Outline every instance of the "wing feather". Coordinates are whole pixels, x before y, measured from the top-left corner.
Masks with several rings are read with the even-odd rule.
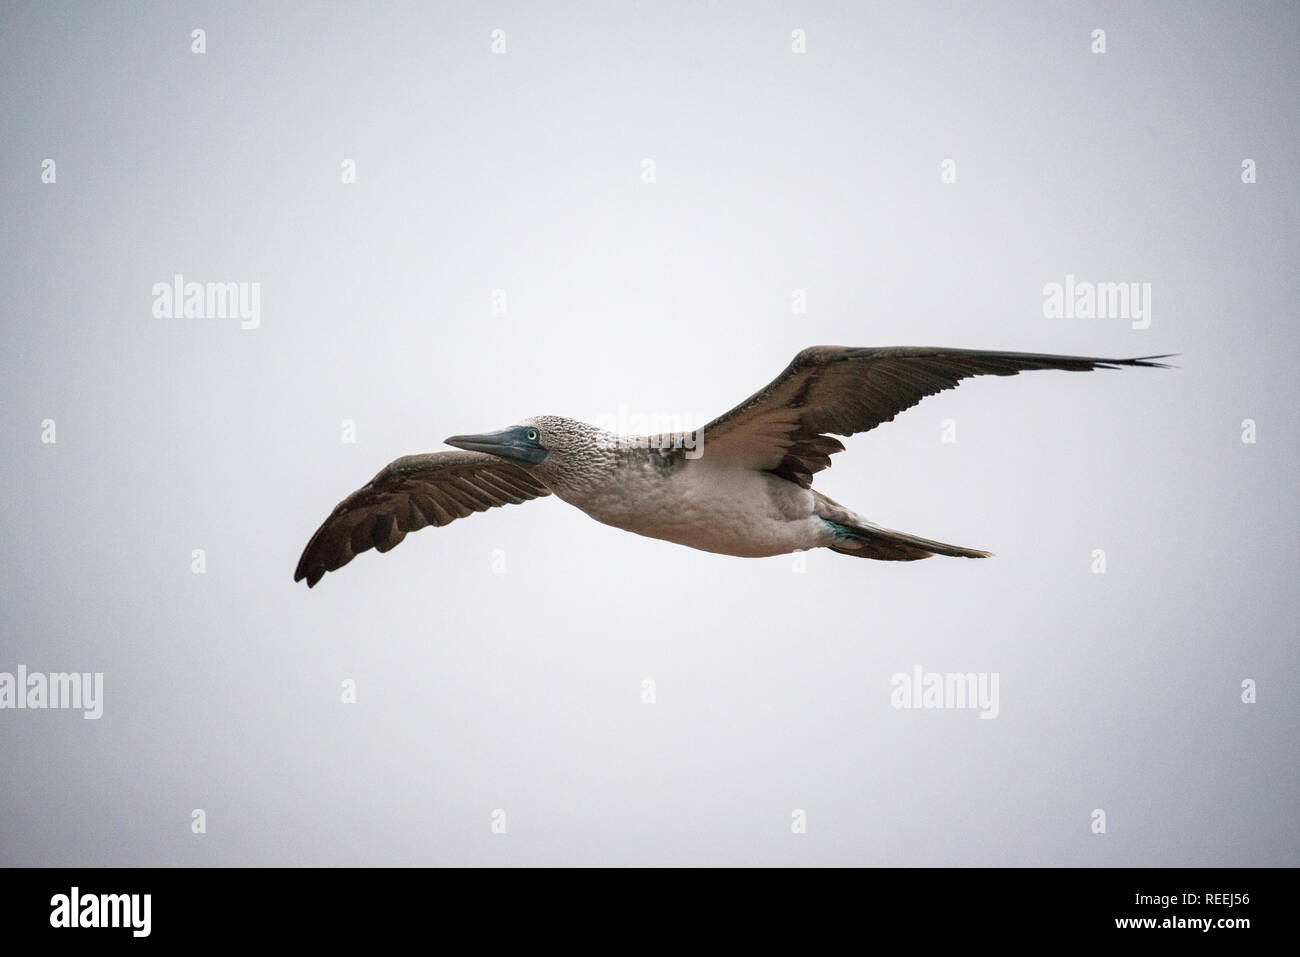
[[[548,488],[522,468],[494,456],[476,452],[452,451],[401,457],[384,468],[371,481],[339,503],[309,541],[296,568],[294,581],[306,580],[311,588],[328,572],[339,569],[361,553],[372,548],[383,554],[400,544],[408,533],[430,526],[442,526],[460,518],[495,507],[520,503],[551,494]]]
[[[981,375],[1005,376],[1033,370],[1087,371],[1125,367],[1166,367],[1157,356],[1123,359],[921,347],[866,348],[818,346],[802,350],[773,382],[703,428],[702,454],[738,466],[768,470],[808,488],[814,473],[830,466],[830,456],[844,447],[827,433],[846,436],[876,428],[930,395],[956,387],[963,379]]]

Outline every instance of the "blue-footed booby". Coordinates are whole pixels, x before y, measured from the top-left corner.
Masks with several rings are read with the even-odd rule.
[[[730,411],[695,432],[653,438],[616,435],[580,421],[557,416],[534,416],[499,432],[448,437],[445,443],[460,450],[399,457],[337,506],[308,542],[293,576],[311,586],[371,547],[386,553],[412,532],[429,525],[442,526],[470,514],[553,494],[603,524],[707,551],[741,557],[763,557],[822,547],[850,556],[890,561],[909,561],[936,556],[990,558],[990,553],[882,528],[811,488],[813,475],[831,465],[830,455],[845,450],[838,438],[874,429],[927,397],[979,375],[1007,376],[1030,370],[1086,371],[1130,366],[1165,368],[1162,355],[1121,359],[921,347],[863,348],[820,346],[802,350],[775,380]]]

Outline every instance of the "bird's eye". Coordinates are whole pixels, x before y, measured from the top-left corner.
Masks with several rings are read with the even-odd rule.
[[[527,439],[530,441],[536,441],[539,434],[537,430],[533,429],[529,429],[526,434]]]

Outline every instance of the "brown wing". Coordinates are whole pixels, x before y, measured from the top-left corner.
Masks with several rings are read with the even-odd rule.
[[[450,451],[401,457],[388,465],[363,487],[347,497],[333,511],[308,542],[295,571],[294,582],[305,579],[312,588],[327,571],[335,571],[372,546],[382,553],[398,545],[408,533],[429,525],[442,526],[473,513],[549,495],[549,489],[523,469],[494,456],[477,452]]]
[[[847,436],[872,429],[933,394],[956,387],[963,379],[980,375],[1013,375],[1023,371],[1048,369],[1086,371],[1126,366],[1167,367],[1156,361],[1167,356],[1121,359],[920,347],[863,348],[822,346],[802,350],[774,382],[703,428],[703,456],[746,467],[768,470],[808,488],[813,473],[830,466],[830,455],[843,450],[843,444],[824,432]]]

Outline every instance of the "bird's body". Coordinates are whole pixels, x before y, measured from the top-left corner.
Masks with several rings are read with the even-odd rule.
[[[294,574],[310,586],[369,547],[385,552],[425,525],[443,525],[476,512],[552,494],[605,525],[706,551],[741,557],[765,557],[824,546],[851,556],[906,562],[937,554],[981,559],[990,553],[881,528],[812,489],[814,473],[831,466],[830,456],[845,449],[831,434],[849,435],[876,427],[930,394],[956,386],[963,378],[1044,369],[1079,371],[1126,366],[1161,367],[1157,357],[1115,359],[953,349],[812,347],[801,352],[775,381],[699,431],[656,439],[618,436],[574,419],[540,416],[497,433],[451,437],[447,442],[464,451],[412,455],[396,460],[338,505],[310,540]]]
[[[647,448],[643,438],[614,439],[626,452],[618,458],[618,467],[605,471],[601,481],[571,489],[561,486],[553,489],[555,495],[603,524],[706,551],[742,557],[765,557],[828,544],[833,537],[830,527],[815,515],[812,491],[767,472],[718,464],[705,455],[694,460],[676,452]]]

